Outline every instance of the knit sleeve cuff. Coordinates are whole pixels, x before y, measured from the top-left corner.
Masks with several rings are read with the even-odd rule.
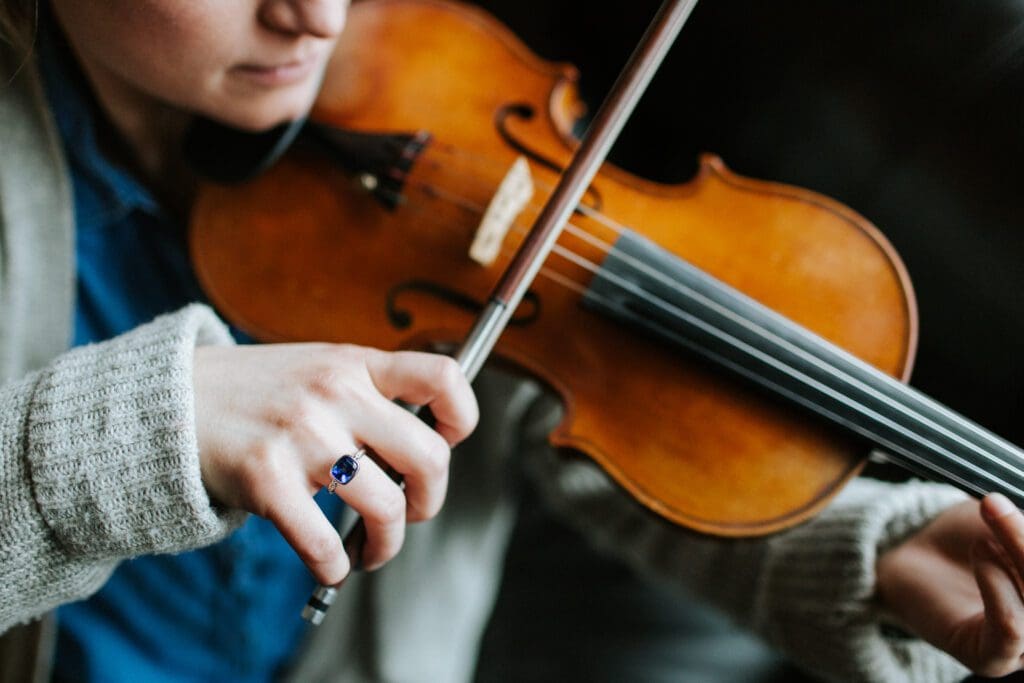
[[[206,306],[193,305],[109,341],[75,349],[59,358],[41,374],[31,399],[27,429],[30,476],[41,515],[67,554],[82,558],[121,558],[140,554],[174,552],[215,542],[243,521],[242,512],[214,509],[201,482],[195,426],[192,374],[193,349],[200,345],[225,345],[233,343],[228,330]]]
[[[801,665],[834,680],[905,681],[933,682],[962,680],[970,672],[953,658],[922,641],[885,626],[884,617],[874,603],[876,558],[881,551],[893,546],[932,520],[939,512],[964,499],[964,494],[951,488],[934,484],[916,483],[894,486],[863,478],[853,483],[814,521],[773,538],[761,575],[753,627],[786,652],[799,653]]]
[[[703,598],[789,656],[798,665],[825,680],[889,683],[950,683],[964,679],[970,672],[952,657],[929,644],[888,626],[875,601],[875,564],[879,553],[905,539],[948,507],[964,499],[964,494],[949,487],[919,482],[896,485],[865,479],[854,480],[820,515],[803,525],[769,537],[753,539],[716,539],[693,534],[657,518],[621,493],[590,463],[554,457],[548,449],[539,448],[528,457],[528,468],[548,504],[601,548],[623,558],[641,572]]]

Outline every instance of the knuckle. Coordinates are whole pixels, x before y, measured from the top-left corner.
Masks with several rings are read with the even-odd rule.
[[[446,392],[451,393],[458,391],[460,386],[466,381],[457,362],[450,357],[442,355],[433,355],[434,366],[432,369],[433,379],[437,387],[443,388]]]
[[[316,395],[329,397],[333,396],[352,374],[356,359],[356,348],[349,345],[323,346],[323,352],[316,355],[308,365],[304,385],[311,392]]]
[[[1024,545],[1024,517],[1022,517],[1020,511],[1015,510],[1014,513],[1008,516],[1010,518],[1006,522],[1005,536],[1009,539],[1011,544],[1017,546]]]
[[[339,583],[350,573],[351,563],[339,540],[337,544],[332,546],[329,553],[326,545],[322,548],[317,548],[312,550],[313,555],[305,559],[307,566],[322,585],[333,585]]]
[[[430,490],[431,495],[428,495],[423,503],[415,513],[415,519],[412,521],[424,521],[434,518],[441,510],[446,496],[447,480],[439,483]]]
[[[405,498],[400,489],[396,486],[390,486],[388,492],[377,497],[374,503],[373,517],[380,523],[387,526],[393,526],[402,525],[405,520],[406,502]]]
[[[385,548],[382,554],[382,558],[384,562],[389,561],[398,555],[402,548],[404,543],[404,534],[396,534],[394,538],[390,540],[388,544]]]
[[[1017,658],[1013,657],[995,657],[987,659],[983,663],[969,667],[976,673],[987,678],[999,678],[1007,675],[1017,670],[1016,662]]]
[[[271,414],[270,419],[273,425],[279,430],[291,433],[309,432],[315,428],[317,411],[316,401],[307,395],[300,395],[286,405],[278,408]]]
[[[283,464],[278,456],[279,448],[271,442],[263,441],[253,447],[249,455],[240,462],[238,476],[239,484],[243,491],[245,496],[251,499],[262,497],[272,483],[279,480],[283,474]]]
[[[429,480],[444,479],[447,475],[450,459],[451,451],[446,441],[435,432],[431,432],[431,437],[427,446],[424,452],[423,462],[425,466],[425,474]]]
[[[431,357],[435,358],[437,377],[447,385],[452,386],[456,383],[462,381],[462,374],[458,364],[452,357],[440,354],[435,354]]]
[[[463,426],[463,433],[460,435],[464,438],[475,430],[479,422],[479,408],[474,396],[470,406],[468,415],[465,423]]]
[[[410,447],[410,457],[407,466],[403,471],[404,476],[419,489],[429,490],[446,479],[452,452],[448,444],[440,435],[435,432],[425,429],[422,433]]]
[[[342,402],[354,398],[359,399],[363,398],[360,393],[373,386],[359,348],[347,345],[332,348],[320,361],[310,366],[303,383],[306,392],[321,401],[325,400],[334,403]]]
[[[475,428],[479,419],[479,410],[472,391],[467,380],[457,362],[448,356],[439,355],[434,357],[436,365],[433,370],[433,378],[435,385],[448,396],[453,398],[458,408],[455,422],[453,426],[460,440],[470,434]]]
[[[999,653],[1004,656],[1016,656],[1021,644],[1024,639],[1024,625],[1016,615],[1011,612],[1004,612],[997,617],[997,621],[995,625],[1002,638],[1002,652]]]
[[[334,364],[325,362],[316,364],[309,369],[302,386],[312,395],[330,400],[335,398],[343,385],[340,369]]]
[[[412,446],[410,464],[411,474],[428,484],[446,475],[450,459],[450,448],[445,440],[437,433],[427,428],[419,430],[418,437]]]
[[[385,522],[391,525],[398,526],[404,525],[406,514],[406,499],[402,492],[395,487],[395,492],[391,495],[385,497],[385,504],[383,508],[383,518]]]
[[[404,543],[404,533],[397,533],[388,536],[386,539],[382,539],[378,547],[371,557],[364,558],[365,562],[365,568],[370,571],[374,571],[382,567],[397,556],[401,550]]]
[[[340,558],[345,557],[340,538],[333,534],[319,534],[310,540],[304,551],[305,557],[309,564],[325,567],[329,567],[338,562]]]
[[[411,506],[410,515],[412,521],[421,521],[432,518],[438,514],[445,498],[448,479],[448,469],[451,451],[446,441],[435,433],[431,432],[431,437],[426,443],[422,457],[416,460],[419,486],[414,497],[415,504]]]

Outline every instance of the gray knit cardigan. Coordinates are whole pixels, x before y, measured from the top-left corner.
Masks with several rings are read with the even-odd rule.
[[[878,551],[896,542],[962,496],[949,488],[924,484],[894,486],[868,481],[854,482],[820,517],[790,532],[754,541],[707,539],[659,521],[621,493],[592,465],[554,458],[543,438],[554,414],[536,386],[492,373],[476,385],[483,418],[479,429],[454,458],[448,502],[438,519],[410,528],[402,554],[381,571],[352,577],[323,625],[307,641],[293,673],[294,681],[470,681],[478,642],[498,589],[501,562],[514,520],[514,490],[508,482],[508,463],[524,463],[553,507],[603,547],[629,560],[639,569],[708,599],[815,673],[838,681],[954,681],[966,673],[954,660],[918,640],[885,636],[872,605],[874,564]],[[0,366],[6,381],[0,393],[0,628],[0,679],[28,680],[28,669],[45,679],[52,633],[46,621],[14,627],[97,590],[120,560],[139,554],[173,552],[214,542],[240,523],[243,514],[212,508],[200,480],[192,411],[191,362],[195,345],[232,343],[224,327],[210,310],[195,305],[111,341],[67,351],[72,319],[74,263],[71,198],[66,168],[32,63],[0,90]],[[0,54],[0,75],[14,72],[10,58]],[[337,666],[338,651],[348,654],[344,667]]]

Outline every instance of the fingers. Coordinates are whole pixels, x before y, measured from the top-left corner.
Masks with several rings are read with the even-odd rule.
[[[999,541],[1004,551],[1018,571],[1024,571],[1024,516],[1021,512],[1011,501],[1001,494],[993,493],[985,497],[981,504],[981,511],[984,519]]]
[[[414,522],[429,519],[436,515],[443,503],[447,489],[450,448],[446,440],[439,434],[425,425],[419,418],[391,402],[382,398],[365,406],[373,414],[361,422],[355,435],[360,442],[370,445],[375,453],[392,468],[403,476],[405,484],[405,497],[408,504],[408,520]]]
[[[450,446],[464,439],[475,427],[478,417],[476,401],[469,384],[454,361],[444,356],[419,352],[371,353],[367,356],[366,367],[382,400],[369,402],[365,407],[373,412],[355,428],[359,441],[368,445],[405,479],[409,521],[421,521],[435,516],[442,505],[447,487]],[[396,398],[412,404],[429,406],[436,420],[434,429],[429,428],[418,418],[390,401]]]
[[[454,361],[441,355],[409,352],[390,353],[350,345],[284,344],[196,352],[193,374],[197,436],[203,480],[212,498],[271,519],[322,583],[335,584],[350,570],[339,539],[309,496],[328,481],[334,459],[357,444],[369,446],[380,459],[379,466],[372,457],[361,458],[358,477],[336,492],[364,518],[368,540],[364,553],[365,566],[377,567],[395,555],[403,543],[405,523],[434,517],[442,504],[447,486],[450,445],[466,437],[478,421],[474,394]],[[395,398],[430,407],[437,420],[437,432],[391,402]],[[406,492],[383,471],[392,468],[405,476]]]
[[[972,562],[985,609],[985,627],[978,652],[984,657],[975,671],[990,676],[1001,676],[1016,670],[1021,666],[1024,653],[1024,599],[1021,594],[1021,575],[1024,570],[1024,515],[1011,501],[1001,494],[990,494],[983,499],[981,505],[982,516],[996,539],[976,543],[972,550]]]
[[[371,481],[356,481],[334,490],[363,515],[367,540],[361,558],[369,570],[381,565],[397,552],[404,537],[404,523],[430,519],[439,511],[446,495],[451,445],[463,440],[475,427],[478,417],[476,401],[469,384],[455,362],[449,358],[435,354],[408,352],[389,353],[367,350],[366,367],[378,395],[370,394],[365,399],[359,419],[350,422],[356,441],[369,446],[389,467],[403,476],[405,495],[369,457],[360,460],[373,476]],[[396,398],[412,404],[429,406],[436,420],[433,430],[416,416],[391,401]]]
[[[378,568],[397,555],[404,541],[406,518],[406,498],[401,488],[369,457],[362,457],[357,462],[358,468],[349,483],[334,487],[334,493],[359,513],[365,525],[366,541],[359,549],[361,555],[356,559],[367,571]]]
[[[1006,565],[1001,551],[992,541],[980,541],[972,549],[972,561],[975,577],[984,603],[984,627],[980,632],[977,647],[972,649],[979,660],[970,664],[974,671],[985,676],[1002,676],[1017,670],[1021,665],[1024,652],[1024,605],[1014,575],[1014,570]]]
[[[471,387],[454,360],[443,355],[414,352],[388,353],[378,352],[367,355],[367,368],[375,385],[382,395],[389,399],[397,398],[415,405],[429,405],[436,420],[435,428],[451,446],[457,444],[470,434],[478,421],[478,409]]]
[[[280,480],[274,482],[267,482],[256,496],[263,501],[255,504],[263,509],[261,514],[272,522],[284,538],[292,547],[320,584],[330,586],[341,582],[350,571],[350,564],[337,531],[307,492],[303,483]]]

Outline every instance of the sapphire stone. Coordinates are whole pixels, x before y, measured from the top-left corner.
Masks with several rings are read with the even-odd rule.
[[[344,455],[335,462],[331,469],[331,476],[343,485],[349,483],[355,476],[359,468],[358,464],[352,456],[348,455]]]

